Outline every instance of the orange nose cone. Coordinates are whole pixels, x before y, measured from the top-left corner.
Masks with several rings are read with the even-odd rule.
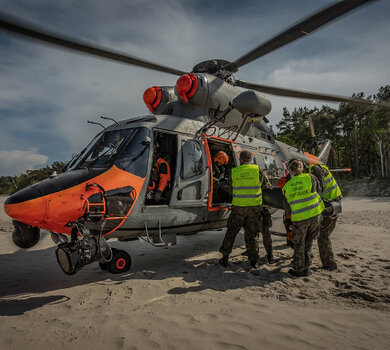
[[[32,226],[36,226],[41,223],[44,219],[47,210],[45,200],[42,198],[36,198],[31,200],[23,202],[11,204],[5,203],[4,206],[5,213],[12,218]]]
[[[143,98],[144,102],[150,111],[151,112],[153,113],[160,103],[162,98],[162,93],[160,88],[156,86],[147,89],[144,93]]]

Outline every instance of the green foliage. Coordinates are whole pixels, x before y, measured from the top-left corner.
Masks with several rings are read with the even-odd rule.
[[[26,173],[22,174],[18,176],[4,176],[0,177],[0,195],[8,195],[18,191],[28,186],[32,185],[49,177],[53,174],[55,170],[58,174],[62,172],[66,164],[67,163],[61,162],[55,162],[48,166],[47,166],[38,170],[27,170]]]
[[[337,109],[324,106],[312,109],[302,108],[296,109],[291,113],[285,108],[283,112],[283,119],[276,125],[278,129],[277,139],[288,144],[315,154],[319,151],[312,148],[313,142],[308,122],[308,115],[312,118],[316,134],[316,140],[331,139],[333,146],[333,151],[330,156],[328,163],[329,167],[345,167],[352,168],[352,173],[356,178],[369,177],[390,176],[390,112],[379,108],[357,106],[347,103],[341,103]],[[377,94],[367,98],[376,102],[385,101],[390,101],[390,85],[380,88]],[[357,93],[351,97],[364,99],[364,93]]]

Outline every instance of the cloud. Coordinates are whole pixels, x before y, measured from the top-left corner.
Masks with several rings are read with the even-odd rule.
[[[234,60],[303,17],[335,0],[324,0],[320,3],[307,0],[296,2],[281,0],[275,2],[248,0],[241,2],[230,0],[222,2],[213,0],[166,0],[163,7],[153,0],[119,1],[112,2],[88,0],[80,2],[58,2],[47,0],[17,0],[12,2],[0,0],[6,11],[26,20],[81,40],[102,45],[115,50],[181,70],[190,71],[197,62],[212,58]],[[69,160],[72,153],[79,152],[100,130],[98,126],[86,124],[87,120],[100,120],[100,115],[107,115],[119,120],[148,113],[142,99],[143,92],[150,86],[173,86],[176,80],[175,76],[59,50],[0,32],[0,119],[3,126],[0,130],[0,150],[10,152],[16,149],[44,153],[50,162]],[[296,42],[279,49],[243,67],[235,74],[236,78],[262,84],[344,95],[348,96],[355,92],[375,93],[390,75],[389,66],[389,46],[384,44],[390,35],[387,15],[390,3],[379,1]],[[322,102],[275,97],[268,94],[273,106],[270,116],[272,125],[280,120],[283,107],[322,106]],[[5,163],[1,161],[1,171],[12,174],[14,168],[5,168]]]
[[[29,169],[33,169],[37,166],[40,166],[48,162],[48,157],[45,155],[37,153],[37,150],[28,150],[30,151],[22,150],[13,150],[11,151],[0,151],[0,176],[9,175],[19,174],[24,172]]]

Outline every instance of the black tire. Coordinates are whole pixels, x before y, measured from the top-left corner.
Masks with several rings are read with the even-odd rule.
[[[26,249],[32,247],[37,244],[40,238],[40,232],[39,228],[30,226],[20,222],[14,220],[13,222],[14,226],[14,230],[12,236],[13,241],[15,245],[16,245],[20,248]]]
[[[112,256],[113,254],[111,261],[107,263],[107,268],[110,273],[117,274],[126,272],[130,270],[131,264],[132,263],[130,255],[126,252],[122,250],[114,249],[113,247],[112,252]]]
[[[103,263],[99,262],[99,266],[102,271],[103,271],[107,270],[108,266],[107,268],[107,263]]]

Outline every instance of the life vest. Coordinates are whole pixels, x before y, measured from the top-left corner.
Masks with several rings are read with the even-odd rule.
[[[257,165],[253,164],[244,164],[232,169],[232,183],[233,189],[232,198],[232,205],[237,206],[257,206],[262,204],[262,197],[261,182],[259,178],[259,169]]]
[[[341,195],[341,191],[336,181],[330,171],[328,167],[324,165],[318,164],[319,165],[327,171],[327,174],[324,179],[325,183],[325,188],[320,194],[321,198],[329,200],[333,200],[340,196]],[[312,164],[309,168],[309,173],[311,173],[313,166]]]
[[[321,198],[317,192],[311,192],[312,184],[311,178],[309,174],[300,174],[295,176],[290,180],[286,183],[282,190],[291,208],[291,219],[293,222],[305,220],[315,216],[321,213],[324,209],[324,205]]]
[[[156,180],[151,178],[151,182],[148,187],[148,190],[157,190],[163,192],[166,188],[168,184],[171,179],[170,167],[168,162],[164,159],[162,158],[158,158],[154,164],[154,166],[157,171],[159,178],[158,185]]]

